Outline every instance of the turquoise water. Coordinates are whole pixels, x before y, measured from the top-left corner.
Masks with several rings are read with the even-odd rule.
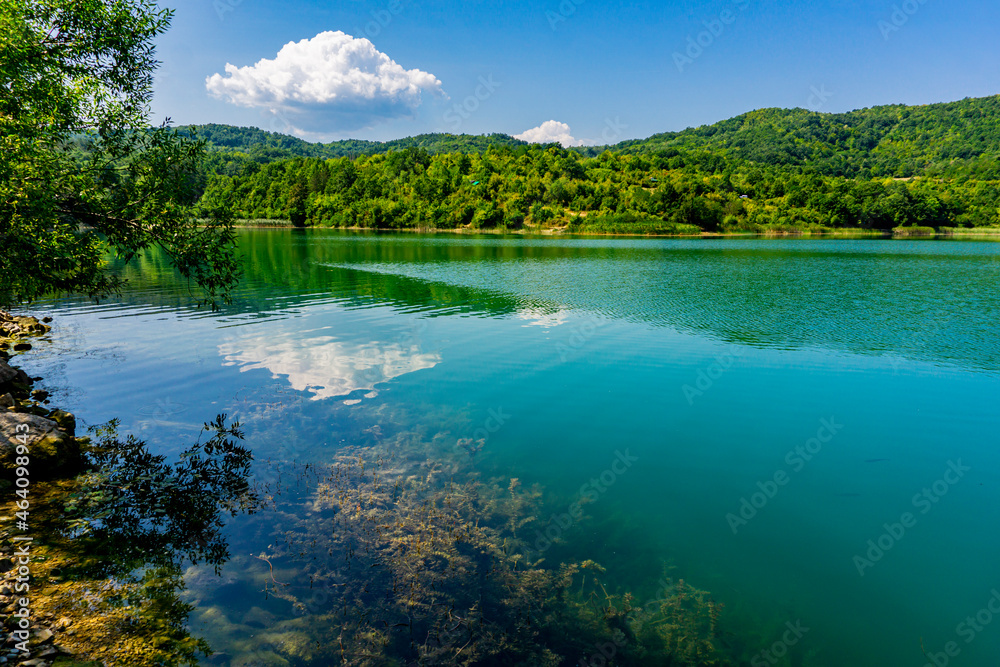
[[[1000,389],[1000,244],[975,241],[546,239],[396,235],[380,236],[277,230],[241,233],[247,275],[233,304],[217,313],[197,309],[188,290],[155,254],[124,270],[133,280],[129,292],[99,305],[71,299],[42,304],[39,310],[57,317],[54,337],[20,360],[61,405],[89,425],[117,418],[161,453],[178,454],[216,412],[241,418],[261,470],[275,462],[324,463],[348,445],[409,430],[448,440],[485,438],[481,464],[493,472],[544,486],[548,507],[568,507],[584,493],[592,495],[586,517],[562,532],[563,544],[535,544],[550,560],[593,558],[608,569],[607,579],[648,599],[656,595],[664,566],[725,604],[727,628],[741,645],[768,649],[792,626],[808,629],[781,659],[758,653],[756,665],[925,665],[929,657],[955,665],[994,665],[1000,655],[1000,618],[987,611],[968,625],[1000,589],[1000,455],[997,451]],[[194,567],[188,573],[193,628],[236,665],[246,647],[240,633],[262,632],[289,610],[258,591],[267,568],[246,555],[266,550],[279,514],[237,518],[227,527],[234,557],[219,579]]]

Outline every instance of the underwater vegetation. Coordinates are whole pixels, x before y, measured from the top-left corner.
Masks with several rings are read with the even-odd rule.
[[[218,607],[204,612],[199,622],[224,634],[235,655],[219,657],[233,665],[349,665],[358,667],[436,665],[488,666],[499,665],[736,665],[721,645],[721,604],[682,580],[671,583],[658,599],[643,606],[605,580],[605,568],[592,560],[554,564],[531,558],[527,539],[541,526],[542,490],[510,478],[486,478],[477,469],[477,454],[483,445],[438,434],[429,440],[411,431],[384,438],[377,432],[372,445],[341,448],[329,464],[276,468],[258,477],[256,491],[270,508],[259,526],[270,546],[260,553],[235,558],[232,565],[249,569],[259,584],[257,605],[239,622],[231,622]]]
[[[683,580],[664,579],[657,598],[641,604],[575,543],[566,562],[549,561],[530,546],[555,503],[539,485],[487,472],[483,440],[457,439],[443,430],[428,438],[431,425],[385,434],[380,426],[347,428],[321,464],[296,460],[307,440],[331,429],[320,423],[286,435],[276,463],[254,462],[240,423],[227,424],[224,414],[203,428],[207,434],[172,462],[132,436],[119,436],[114,421],[85,443],[86,471],[77,477],[36,486],[32,526],[38,536],[32,568],[32,611],[55,631],[55,648],[77,660],[132,666],[219,664],[238,667],[328,665],[375,667],[541,665],[706,666],[747,664],[725,626],[722,604]],[[297,413],[294,405],[251,400],[243,416],[254,426]],[[232,555],[229,540],[238,538],[267,548]],[[277,432],[262,427],[253,442],[274,438]],[[228,527],[229,518],[244,514],[237,526]],[[242,589],[243,596],[236,605],[231,594]],[[570,533],[554,541],[573,542]]]

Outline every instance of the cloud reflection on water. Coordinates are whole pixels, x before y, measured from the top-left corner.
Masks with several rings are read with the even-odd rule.
[[[367,391],[366,397],[374,397],[376,385],[419,370],[432,368],[441,362],[441,354],[422,352],[419,345],[396,342],[391,343],[342,341],[329,336],[306,339],[287,335],[283,336],[261,336],[220,344],[219,350],[227,365],[239,365],[241,372],[257,369],[269,370],[274,378],[285,377],[294,390],[312,393],[311,400],[315,401],[347,396],[359,390]]]

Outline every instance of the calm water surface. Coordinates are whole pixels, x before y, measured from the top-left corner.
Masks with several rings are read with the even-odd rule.
[[[788,622],[809,630],[779,665],[923,665],[951,641],[961,648],[952,665],[992,665],[1000,663],[1000,619],[984,612],[973,631],[958,625],[985,608],[1000,585],[1000,336],[1000,244],[986,242],[810,240],[625,240],[375,236],[281,230],[241,233],[247,275],[233,305],[216,314],[196,309],[193,297],[157,254],[124,268],[133,285],[123,297],[97,305],[80,300],[52,301],[40,309],[56,316],[55,337],[21,360],[62,405],[90,425],[116,418],[162,453],[180,453],[214,414],[224,411],[243,420],[260,469],[276,462],[323,463],[344,446],[411,429],[446,439],[486,438],[481,464],[500,474],[542,484],[552,507],[568,506],[593,479],[600,496],[547,558],[598,560],[619,587],[652,598],[665,567],[725,603],[729,629],[762,650],[780,639]],[[260,590],[268,568],[248,555],[266,550],[279,518],[266,514],[236,519],[228,527],[234,557],[219,579],[195,567],[187,573],[194,629],[234,662],[290,610]],[[620,452],[636,462],[619,474],[609,472]]]

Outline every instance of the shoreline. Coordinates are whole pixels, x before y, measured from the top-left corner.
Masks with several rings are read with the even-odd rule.
[[[286,229],[361,232],[376,234],[397,233],[501,236],[554,237],[576,238],[581,237],[658,238],[693,239],[734,238],[797,239],[821,239],[825,238],[927,240],[957,238],[1000,238],[1000,227],[972,228],[948,228],[930,233],[919,231],[913,233],[897,230],[840,229],[830,231],[780,230],[719,232],[703,232],[699,234],[642,232],[626,233],[621,232],[577,231],[562,227],[510,229],[506,228],[474,229],[466,227],[458,228],[407,227],[403,228],[329,227],[315,225],[296,227],[289,221],[267,220],[236,220],[233,226],[238,229]]]
[[[54,613],[47,590],[59,580],[49,565],[49,558],[57,552],[51,548],[47,522],[51,514],[49,491],[74,478],[86,469],[83,452],[90,442],[88,436],[78,437],[75,415],[49,404],[49,392],[34,387],[42,378],[29,376],[23,369],[9,363],[33,348],[30,340],[46,337],[52,330],[49,316],[42,319],[0,311],[0,469],[0,488],[4,492],[2,531],[9,538],[16,528],[21,533],[0,550],[0,603],[5,613],[0,625],[8,641],[0,656],[5,664],[29,664],[38,667],[60,664],[67,666],[89,664],[74,661],[72,645],[78,624],[61,611]],[[23,591],[24,570],[30,570],[31,591],[30,604],[25,597],[16,595],[14,591]],[[21,517],[23,522],[13,523],[14,516]],[[30,618],[26,626],[17,619]],[[33,530],[25,536],[29,524]]]

